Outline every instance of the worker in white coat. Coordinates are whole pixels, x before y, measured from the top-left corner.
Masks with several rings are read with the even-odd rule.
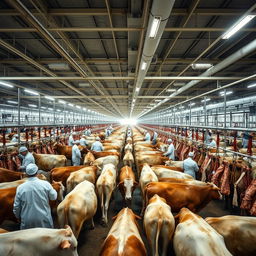
[[[212,138],[210,138],[210,144],[209,142],[208,147],[212,148],[216,148],[217,146],[216,141]]]
[[[35,160],[33,154],[28,151],[27,147],[23,146],[22,145],[19,149],[19,156],[22,160],[22,164],[19,168],[18,170],[22,172],[25,172],[26,171],[26,167],[30,164],[35,164]]]
[[[81,153],[78,147],[78,146],[80,143],[79,139],[78,141],[77,139],[75,142],[74,140],[74,145],[72,147],[72,160],[73,166],[79,166],[81,161]]]
[[[100,142],[100,138],[98,137],[96,137],[96,141],[92,144],[91,149],[93,151],[99,152],[104,150],[102,143]]]
[[[72,137],[76,134],[75,133],[71,133],[69,137],[68,144],[69,146],[73,146],[74,144],[74,137]]]
[[[11,142],[14,143],[18,142],[18,134],[14,134],[12,138]]]
[[[199,168],[196,162],[193,160],[194,154],[193,152],[189,152],[188,157],[185,161],[184,159],[183,167],[184,169],[184,173],[188,174],[195,178],[196,178],[196,172],[198,172]]]
[[[152,140],[152,144],[155,145],[157,142],[158,133],[155,131],[154,131]]]
[[[147,131],[144,138],[145,141],[150,141],[151,137],[149,132]]]
[[[29,164],[26,168],[26,173],[29,179],[24,183],[18,186],[16,194],[14,201],[13,212],[17,219],[20,220],[20,229],[37,228],[53,228],[53,222],[51,214],[51,210],[49,204],[49,200],[57,200],[57,193],[50,184],[48,181],[41,180],[36,177],[38,168],[35,164]]]
[[[83,135],[82,134],[82,138],[80,140],[80,145],[83,146],[88,146],[88,143],[85,138],[87,136]]]
[[[166,156],[170,158],[168,159],[175,160],[175,149],[173,144],[172,139],[168,139],[167,142],[168,144],[169,142],[169,146],[167,152],[164,153],[164,156]]]

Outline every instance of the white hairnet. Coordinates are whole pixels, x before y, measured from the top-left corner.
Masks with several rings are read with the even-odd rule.
[[[30,176],[31,176],[37,173],[38,169],[37,165],[36,165],[32,163],[30,164],[26,167],[26,174]]]
[[[98,137],[96,137],[96,140],[99,141],[101,139]]]
[[[170,138],[166,141],[170,143],[172,142],[172,139]]]
[[[195,156],[194,155],[194,152],[189,152],[188,156],[191,157]]]
[[[21,153],[27,151],[28,151],[27,147],[23,146],[22,145],[19,149],[19,153]]]
[[[74,141],[74,144],[80,144],[80,142],[81,141],[78,140]]]

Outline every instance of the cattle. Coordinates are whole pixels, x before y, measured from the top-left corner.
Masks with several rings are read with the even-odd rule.
[[[153,182],[157,182],[158,180],[158,179],[156,175],[152,170],[148,164],[144,164],[142,169],[139,181],[142,194],[142,198],[146,197],[145,196],[145,187],[148,183]],[[143,205],[141,214],[141,216],[145,207],[145,202],[144,200],[142,201]]]
[[[205,219],[208,224],[212,226],[219,234],[223,236],[226,245],[228,250],[230,251],[232,255],[237,256],[248,256],[255,255],[256,251],[256,217],[236,216],[227,215],[222,217],[209,217]]]
[[[110,156],[102,157],[96,159],[93,163],[93,165],[97,165],[96,166],[100,168],[98,169],[102,169],[104,165],[109,164],[113,164],[116,168],[119,162],[119,160],[117,156],[111,155]]]
[[[176,256],[198,256],[202,255],[215,256],[233,256],[227,249],[225,245],[223,237],[219,234],[201,217],[193,213],[186,208],[182,208],[178,216],[179,222],[176,228],[174,235],[173,243],[174,249]]]
[[[58,167],[62,167],[66,165],[67,159],[64,155],[45,154],[39,154],[33,153],[34,159],[35,157],[35,162],[38,167],[39,170],[47,171],[51,171],[54,168]]]
[[[94,155],[90,152],[88,152],[85,156],[83,162],[84,165],[91,165],[95,160],[95,159]]]
[[[4,229],[0,228],[0,234],[10,232]]]
[[[211,183],[205,183],[207,182],[200,181],[193,179],[177,178],[159,178],[158,181],[161,182],[177,183],[181,183],[193,185],[203,186],[207,186]]]
[[[125,154],[128,150],[132,152],[133,148],[132,144],[128,143],[128,145],[127,143],[124,149]]]
[[[4,168],[0,168],[0,183],[3,182],[9,182],[18,180],[22,179],[25,175],[24,173],[12,171],[9,170]]]
[[[56,181],[62,181],[62,183],[65,187],[66,185],[66,181],[71,173],[79,170],[85,167],[87,167],[83,165],[79,165],[81,166],[73,166],[59,167],[52,169],[50,173],[51,181],[55,180]]]
[[[0,234],[0,255],[25,256],[31,255],[42,256],[78,256],[77,251],[77,241],[73,234],[71,229],[68,226],[63,229],[56,229],[40,228],[28,229],[17,231]]]
[[[97,158],[99,158],[109,156],[117,156],[118,158],[120,157],[120,153],[118,152],[100,151],[102,152],[91,151],[91,152],[97,160]]]
[[[166,166],[173,167],[177,167],[183,170],[184,161],[177,161],[169,160],[165,162]]]
[[[86,180],[94,184],[95,184],[97,176],[97,172],[98,168],[95,166],[87,166],[89,167],[85,167],[77,171],[71,173],[67,180],[66,184],[67,186],[67,193],[74,189],[75,185],[76,186],[83,181]]]
[[[162,168],[176,171],[183,172],[184,171],[183,168],[175,166],[160,165],[154,165],[154,168]]]
[[[194,179],[191,175],[187,174],[177,171],[176,171],[161,167],[152,166],[151,168],[157,176],[159,178],[171,178],[188,179]]]
[[[104,165],[103,169],[96,183],[97,191],[100,203],[101,203],[102,216],[102,220],[104,224],[107,224],[108,222],[107,214],[110,201],[112,193],[115,188],[116,184],[116,174],[117,176],[116,167],[112,164],[107,164],[105,165]]]
[[[178,212],[181,208],[185,207],[189,208],[192,212],[197,212],[203,208],[213,199],[221,199],[221,195],[218,187],[213,184],[208,184],[205,186],[192,185],[181,183],[157,182],[152,182],[147,184],[145,188],[144,197],[145,204],[147,205],[148,200],[156,194],[166,199],[167,203],[171,206],[172,212]]]
[[[123,158],[123,161],[124,165],[128,165],[128,166],[132,167],[132,166],[134,162],[134,158],[132,152],[129,150],[127,150]]]
[[[114,217],[115,221],[109,232],[107,237],[104,242],[99,255],[102,256],[116,256],[121,255],[126,256],[130,255],[135,256],[145,256],[147,255],[145,246],[140,235],[136,218],[140,219],[140,217],[134,214],[132,210],[128,208],[125,208],[120,211],[116,217]]]
[[[72,157],[72,146],[70,146],[59,144],[55,144],[54,143],[53,148],[59,155],[63,155],[66,156],[67,159],[71,159]],[[86,153],[89,151],[86,148],[86,147],[80,145],[78,146],[81,152],[81,154]]]
[[[172,238],[174,232],[175,226],[175,221],[173,215],[172,215],[170,206],[167,204],[165,199],[158,196],[159,195],[154,195],[150,200],[148,205],[145,211],[144,218],[144,228],[146,232],[146,235],[150,245],[153,256],[159,256],[159,239],[161,239],[161,247],[160,251],[161,251],[160,255],[167,255],[168,244],[169,244]]]
[[[87,220],[91,220],[92,227],[94,228],[93,216],[95,215],[97,208],[97,197],[95,191],[95,186],[89,181],[85,180],[76,186],[65,198],[59,205],[57,209],[58,221],[60,226],[69,225],[73,231],[76,238],[78,237],[83,224]]]
[[[132,195],[136,186],[139,184],[136,182],[134,172],[133,172],[131,167],[127,166],[124,166],[121,170],[119,178],[119,182],[118,187],[123,197],[123,199],[127,200],[131,200],[132,199]]]

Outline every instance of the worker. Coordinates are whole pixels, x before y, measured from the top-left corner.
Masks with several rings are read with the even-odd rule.
[[[110,132],[111,135],[113,131],[114,130],[112,126],[112,123],[109,128]]]
[[[151,137],[149,132],[147,132],[149,131],[145,132],[145,135],[144,140],[146,141],[150,141]]]
[[[169,146],[167,152],[164,153],[164,156],[166,156],[170,158],[168,159],[175,160],[175,149],[171,138],[170,137],[167,141],[168,144],[169,142]]]
[[[88,136],[88,129],[86,128],[84,132],[85,136]]]
[[[18,142],[18,134],[14,134],[12,138],[11,142],[14,143]]]
[[[184,159],[183,167],[184,169],[184,173],[191,175],[194,178],[196,178],[196,174],[194,173],[198,172],[199,168],[196,162],[193,160],[194,154],[193,152],[189,152],[188,157],[185,161]]]
[[[250,135],[249,132],[247,132],[247,131],[243,133],[242,144],[242,148],[248,148],[248,144]]]
[[[53,228],[53,222],[51,214],[51,210],[49,204],[49,200],[57,200],[57,193],[50,184],[48,181],[41,180],[36,177],[38,169],[37,165],[33,164],[29,164],[26,168],[26,173],[29,179],[24,183],[18,186],[16,194],[14,201],[13,212],[17,219],[20,220],[20,229],[37,228]]]
[[[73,166],[79,166],[81,161],[81,153],[78,147],[78,146],[80,143],[79,139],[78,141],[77,139],[75,142],[74,140],[74,145],[72,147],[72,162]]]
[[[100,138],[98,137],[96,137],[96,141],[92,144],[91,149],[92,150],[98,152],[105,150],[104,149],[102,143],[100,142]]]
[[[23,146],[22,145],[19,149],[19,156],[22,160],[22,165],[17,169],[20,171],[24,172],[26,171],[26,167],[30,164],[35,164],[35,160],[33,154],[29,152],[28,151],[27,147]]]
[[[158,133],[155,131],[154,131],[152,140],[152,144],[155,145],[157,142]]]
[[[108,137],[111,133],[110,129],[109,128],[109,127],[105,129],[105,137]]]
[[[85,138],[87,137],[84,135],[82,135],[82,138],[80,140],[80,145],[83,146],[88,146],[88,143]]]
[[[210,144],[211,132],[207,130],[206,130],[205,135],[204,142],[207,146],[208,145]]]
[[[74,142],[74,137],[72,137],[76,134],[75,133],[71,133],[69,137],[68,145],[71,146],[73,146]]]
[[[208,147],[215,148],[217,147],[216,141],[212,138],[210,138],[210,144],[209,142]]]
[[[127,133],[127,137],[131,137],[132,135],[131,129],[129,128]]]
[[[88,136],[91,136],[91,129],[89,127],[88,132]]]

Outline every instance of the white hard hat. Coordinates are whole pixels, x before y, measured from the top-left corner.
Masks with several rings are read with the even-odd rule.
[[[22,145],[19,149],[19,153],[21,153],[27,151],[28,151],[27,147],[23,146]]]
[[[170,138],[166,141],[170,143],[172,142],[172,139]]]
[[[32,163],[30,164],[26,167],[26,174],[30,176],[35,175],[37,173],[38,169],[37,165]]]
[[[98,137],[96,137],[96,140],[99,141],[101,139]]]
[[[194,152],[189,152],[188,156],[191,157],[195,156],[194,155]]]

